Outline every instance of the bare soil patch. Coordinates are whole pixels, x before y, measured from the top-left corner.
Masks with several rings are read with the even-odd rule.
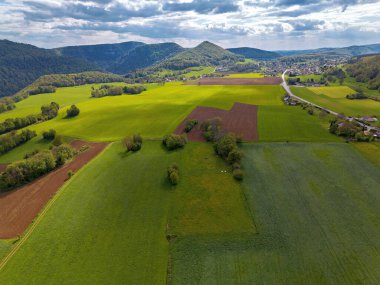
[[[257,111],[258,107],[254,105],[235,103],[231,109],[227,111],[221,109],[199,106],[195,108],[175,130],[175,134],[183,134],[187,120],[197,120],[198,124],[187,135],[188,139],[192,141],[206,141],[203,137],[200,125],[205,121],[212,118],[219,117],[222,119],[222,127],[225,132],[232,132],[242,137],[246,141],[258,141],[257,120]]]
[[[190,81],[184,84],[187,85],[277,85],[282,83],[282,82],[281,78],[277,77],[266,77],[262,78],[202,78],[196,81]]]
[[[5,239],[12,238],[22,234],[32,222],[45,205],[54,195],[64,183],[68,177],[68,171],[76,172],[97,155],[106,147],[107,143],[95,143],[76,140],[70,144],[77,149],[84,145],[90,146],[87,150],[79,154],[70,162],[50,173],[26,185],[12,191],[0,194],[0,238]]]

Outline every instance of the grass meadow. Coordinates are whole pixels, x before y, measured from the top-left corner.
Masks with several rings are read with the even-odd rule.
[[[380,116],[380,103],[369,99],[359,100],[350,100],[344,97],[355,92],[350,88],[346,86],[340,86],[338,87],[318,87],[302,88],[298,87],[291,88],[293,93],[298,96],[311,102],[330,109],[335,111],[339,113],[343,113],[349,116],[354,116],[375,115]]]
[[[166,234],[185,235],[226,234],[232,232],[254,234],[255,230],[251,216],[247,210],[240,184],[234,181],[225,163],[216,156],[210,144],[200,143],[189,143],[184,150],[168,152],[163,149],[160,142],[144,142],[142,150],[135,154],[125,154],[119,143],[112,144],[104,153],[74,176],[64,188],[61,195],[29,238],[0,274],[0,284],[111,284],[166,284],[166,279],[169,257],[169,243]],[[166,181],[166,168],[173,163],[179,163],[181,181],[176,189]]]
[[[50,121],[28,127],[39,132],[53,128],[60,134],[70,137],[96,141],[113,141],[134,133],[139,133],[146,138],[159,138],[168,133],[172,132],[181,121],[197,106],[205,106],[229,109],[236,102],[259,105],[259,123],[262,129],[275,129],[282,130],[288,126],[298,125],[297,129],[292,128],[287,131],[290,140],[304,141],[311,140],[317,136],[322,140],[334,140],[333,136],[324,133],[325,127],[317,124],[310,129],[311,124],[316,121],[306,115],[301,118],[299,110],[282,105],[281,97],[284,92],[280,86],[186,86],[179,83],[171,83],[164,86],[155,86],[140,95],[128,95],[98,98],[89,98],[91,85],[58,89],[62,97],[67,95],[71,98],[78,89],[82,90],[80,94],[82,102],[76,103],[82,113],[77,117],[69,119],[64,118],[66,110],[71,103],[67,103],[67,107],[62,108],[58,117]],[[39,106],[56,99],[57,95],[40,95],[31,97],[19,103],[29,107],[29,114],[36,104]],[[276,141],[283,140],[283,136],[272,131],[262,135],[264,139]],[[19,109],[18,104],[16,109],[1,115],[9,117],[16,117],[26,110]],[[45,98],[37,103],[35,102],[38,96]],[[282,120],[276,120],[273,115],[278,115]]]
[[[252,210],[257,231],[257,235],[241,234],[234,234],[215,236],[193,236],[177,239],[171,249],[173,264],[173,284],[378,284],[380,280],[380,273],[378,269],[380,265],[380,211],[378,205],[380,201],[379,183],[380,184],[379,168],[370,163],[348,144],[285,143],[264,143],[244,145],[245,158],[244,165],[246,176],[243,185],[249,206]]]

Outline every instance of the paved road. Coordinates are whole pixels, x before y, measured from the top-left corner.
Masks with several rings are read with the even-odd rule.
[[[282,84],[281,84],[288,94],[290,96],[300,101],[304,102],[320,109],[322,109],[336,116],[338,116],[338,113],[329,109],[326,108],[313,103],[308,101],[293,94],[286,82],[285,78],[285,74],[290,70],[286,69],[282,75],[282,80],[283,80]],[[375,127],[369,126],[363,123],[357,118],[353,118],[360,126],[365,127],[369,130],[375,130],[379,131],[380,129]],[[350,119],[350,117],[345,117],[345,119]]]

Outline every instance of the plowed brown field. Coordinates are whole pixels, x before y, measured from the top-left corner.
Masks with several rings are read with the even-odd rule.
[[[64,183],[68,177],[68,171],[76,172],[97,155],[106,147],[107,143],[94,143],[79,141],[72,141],[71,145],[77,149],[84,145],[88,145],[90,148],[79,154],[70,162],[50,173],[26,185],[12,191],[0,194],[0,238],[5,239],[15,237],[22,234],[32,222],[45,205],[54,195]]]

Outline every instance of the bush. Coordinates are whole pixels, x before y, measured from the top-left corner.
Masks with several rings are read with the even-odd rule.
[[[93,88],[91,92],[91,96],[95,98],[98,98],[106,96],[113,96],[122,95],[123,93],[123,88],[120,86],[102,85],[100,88],[96,89]]]
[[[203,122],[201,126],[201,131],[202,129],[204,138],[208,141],[214,142],[218,140],[221,136],[221,130],[222,122],[221,118],[217,117],[210,119]]]
[[[198,123],[198,121],[196,120],[190,120],[186,122],[184,131],[187,133],[189,133]]]
[[[169,150],[173,150],[184,147],[184,146],[187,142],[187,138],[185,134],[181,135],[171,134],[169,135],[167,135],[164,137],[162,142],[165,147]]]
[[[70,105],[72,106],[68,109],[67,110],[67,118],[75,117],[75,116],[79,115],[80,111],[81,110],[77,107],[75,106],[77,105]]]
[[[235,135],[231,133],[224,136],[215,143],[214,146],[215,152],[224,159],[226,159],[227,160],[229,155],[233,150],[237,150],[237,140]],[[233,161],[232,163],[236,162],[237,161]]]
[[[54,148],[53,148],[52,152],[55,158],[56,164],[58,166],[60,166],[64,164],[69,160],[74,157],[75,153],[75,151],[70,145],[66,144],[62,144],[58,146]]]
[[[174,165],[169,166],[167,170],[167,175],[169,182],[173,185],[177,185],[179,181],[179,168],[176,164],[172,164]]]
[[[244,175],[243,171],[239,168],[240,169],[234,169],[233,171],[233,175],[234,179],[238,180],[239,181],[243,180]]]
[[[140,85],[134,85],[132,86],[126,86],[123,88],[123,92],[127,94],[138,94],[142,93],[142,92],[147,90],[144,86]]]
[[[141,149],[142,143],[142,138],[140,135],[136,134],[131,137],[125,137],[122,142],[128,153],[130,151],[135,152]]]
[[[239,150],[237,148],[233,148],[229,153],[227,157],[227,161],[231,164],[238,163],[240,162],[243,156],[243,153]]]
[[[52,143],[54,146],[58,146],[64,143],[64,139],[63,136],[57,135],[59,136],[55,136],[55,138]]]
[[[47,140],[52,140],[54,139],[56,135],[56,131],[53,129],[48,130],[50,131],[44,131],[43,134],[42,133],[44,139]]]
[[[67,179],[70,179],[74,174],[75,173],[71,170],[69,170],[67,174],[68,175]]]

